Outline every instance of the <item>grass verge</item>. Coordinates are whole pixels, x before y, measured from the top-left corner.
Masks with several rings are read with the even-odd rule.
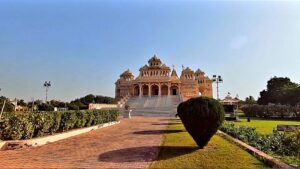
[[[179,132],[171,132],[164,134],[164,138],[158,158],[155,162],[153,162],[150,168],[156,169],[157,168],[179,168],[216,169],[227,169],[242,168],[247,169],[268,168],[267,166],[257,159],[248,153],[237,146],[232,144],[220,137],[215,135],[204,149],[198,149],[196,144],[191,137],[185,130],[183,126],[180,121],[175,119],[170,121],[171,122],[167,130],[173,130]]]
[[[262,134],[268,134],[272,133],[274,129],[276,129],[278,124],[291,125],[300,125],[300,123],[299,121],[295,121],[277,120],[270,120],[255,118],[251,118],[251,122],[247,122],[247,120],[245,117],[241,117],[241,122],[236,122],[234,123],[238,126],[246,126],[256,128],[256,131]]]

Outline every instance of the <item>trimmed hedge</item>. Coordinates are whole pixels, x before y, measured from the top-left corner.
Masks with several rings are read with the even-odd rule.
[[[216,100],[212,98],[204,97],[198,97],[196,98],[192,98],[184,102],[180,103],[177,109],[178,114],[184,126],[188,132],[193,138],[199,147],[202,148],[207,145],[211,138],[217,131],[220,126],[224,120],[224,110],[222,105]]]
[[[73,129],[87,127],[94,125],[105,123],[113,121],[116,121],[119,115],[119,109],[111,109],[109,110],[85,110],[77,111],[55,112],[30,112],[18,113],[8,112],[3,114],[2,120],[0,120],[0,140],[10,140],[29,139],[46,135],[50,135],[54,133],[66,131]]]
[[[270,118],[278,118],[282,119],[287,118],[296,119],[300,119],[300,106],[281,105],[246,105],[241,108],[244,113],[247,117],[251,117]]]

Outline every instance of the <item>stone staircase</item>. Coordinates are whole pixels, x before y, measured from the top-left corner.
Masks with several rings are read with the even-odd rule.
[[[176,115],[177,107],[181,101],[181,100],[180,96],[155,96],[147,97],[149,96],[145,96],[141,97],[133,97],[129,98],[126,104],[130,105],[132,111],[131,115],[153,116],[172,116]]]

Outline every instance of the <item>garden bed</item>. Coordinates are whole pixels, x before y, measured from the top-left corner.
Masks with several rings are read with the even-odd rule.
[[[262,134],[259,132],[257,132],[255,128],[241,125],[242,126],[237,127],[232,123],[225,122],[220,129],[222,131],[228,134],[233,137],[238,139],[266,153],[281,159],[286,163],[300,166],[300,157],[299,159],[300,151],[300,131],[288,133],[275,131],[275,132],[268,134]]]
[[[110,110],[93,110],[77,111],[55,112],[35,112],[13,113],[4,113],[1,121],[0,122],[0,139],[4,141],[7,140],[23,140],[50,135],[63,132],[68,131],[72,129],[76,129],[93,126],[105,123],[116,121],[119,115],[119,109],[112,109]]]
[[[25,140],[14,140],[4,141],[0,142],[0,150],[12,150],[17,149],[30,147],[34,147],[44,145],[49,143],[54,142],[71,137],[81,134],[85,133],[98,129],[111,126],[120,123],[120,121],[113,121],[115,122],[110,122],[99,125],[89,127],[78,129],[71,130],[66,132],[53,134],[48,136],[31,139]]]

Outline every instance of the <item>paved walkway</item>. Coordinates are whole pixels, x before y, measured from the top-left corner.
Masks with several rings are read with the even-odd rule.
[[[156,157],[158,153],[158,146],[160,145],[163,132],[168,122],[167,118],[159,117],[135,117],[131,119],[122,120],[120,124],[106,128],[100,129],[84,134],[67,139],[45,145],[40,147],[17,150],[0,151],[0,168],[147,168]]]

